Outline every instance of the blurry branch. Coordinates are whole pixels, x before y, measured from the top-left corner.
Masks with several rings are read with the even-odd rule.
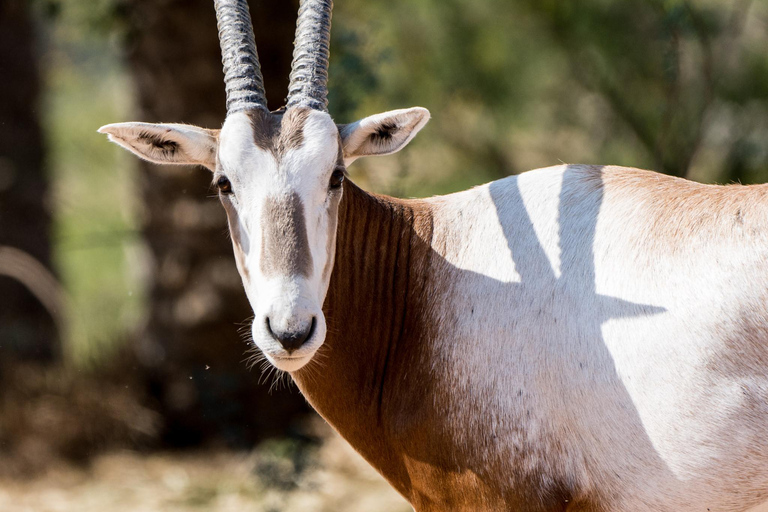
[[[640,142],[651,152],[657,145],[655,131],[649,122],[645,119],[641,110],[634,108],[631,98],[622,94],[620,86],[616,85],[610,76],[596,69],[591,69],[586,73],[578,66],[574,65],[574,75],[577,80],[590,90],[597,90],[608,103],[615,114],[619,116],[634,133]],[[591,78],[587,75],[595,76]]]
[[[727,24],[726,37],[721,49],[721,59],[726,71],[733,72],[733,68],[738,64],[739,60],[736,56],[739,51],[739,43],[744,31],[753,2],[752,0],[742,0],[736,2]]]
[[[742,0],[736,2],[732,11],[728,25],[730,26],[728,31],[731,36],[734,43],[742,33],[754,0]]]
[[[675,128],[674,121],[676,116],[674,110],[685,109],[680,100],[679,80],[676,79],[674,97],[667,100],[667,113],[656,152],[662,162],[674,162],[673,166],[677,171],[676,175],[685,177],[695,154],[701,145],[706,121],[706,114],[713,102],[715,84],[714,71],[715,65],[711,34],[698,12],[692,8],[691,3],[684,4],[685,11],[696,35],[703,54],[701,69],[703,79],[702,92],[702,97],[698,103],[693,106],[694,111],[688,119],[684,120],[687,130],[681,128],[679,136],[684,139],[676,148],[674,144],[668,144],[666,138],[674,136]],[[674,155],[669,155],[670,148],[679,155],[676,160]],[[676,35],[676,42],[679,49],[679,35]]]
[[[27,253],[19,249],[6,246],[0,246],[0,274],[16,280],[26,287],[46,309],[56,324],[61,337],[67,334],[67,313],[69,301],[64,289],[54,275],[39,261]]]

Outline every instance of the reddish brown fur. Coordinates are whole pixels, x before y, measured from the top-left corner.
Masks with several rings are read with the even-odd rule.
[[[668,256],[673,255],[686,244],[685,249],[690,251],[690,244],[729,243],[744,232],[753,241],[756,231],[745,232],[765,225],[768,221],[764,206],[768,201],[768,185],[743,186],[739,185],[707,185],[643,170],[626,168],[583,166],[598,186],[602,183],[607,201],[612,196],[622,197],[630,193],[634,200],[615,202],[633,208],[622,215],[629,220],[634,216],[641,217],[646,228],[641,241],[645,250],[656,247]],[[653,245],[644,242],[649,239],[655,240]]]

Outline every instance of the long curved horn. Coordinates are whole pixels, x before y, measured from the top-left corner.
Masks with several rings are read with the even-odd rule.
[[[327,93],[328,65],[332,8],[333,0],[301,0],[298,17],[291,75],[288,96],[287,106],[305,106],[316,110],[327,111]]]
[[[214,0],[218,25],[227,99],[227,114],[253,109],[261,109],[268,110],[262,75],[255,44],[253,28],[248,6],[247,0]]]

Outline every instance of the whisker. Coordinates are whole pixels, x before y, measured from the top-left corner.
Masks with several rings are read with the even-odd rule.
[[[270,381],[271,378],[277,369],[274,365],[269,364],[267,360],[268,364],[262,367],[262,374],[259,379],[258,384],[261,385],[265,384]]]
[[[247,357],[245,361],[248,371],[252,371],[255,366],[262,363],[266,360],[265,356],[259,352],[260,353],[254,353]]]
[[[276,390],[280,390],[281,381],[284,375],[287,375],[287,372],[282,371],[278,369],[274,376],[274,378],[270,386],[268,393],[270,394]]]
[[[235,322],[235,325],[237,325],[241,327],[246,327],[250,328],[250,327],[255,319],[255,315],[253,315],[249,317],[240,322]]]

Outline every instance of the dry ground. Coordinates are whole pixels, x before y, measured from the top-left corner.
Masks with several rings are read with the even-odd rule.
[[[330,437],[318,448],[310,451],[306,461],[297,463],[290,447],[277,442],[260,447],[251,454],[227,452],[168,453],[144,455],[129,450],[99,456],[88,468],[75,468],[65,465],[50,468],[46,473],[30,479],[0,478],[0,512],[324,512],[404,512],[412,510],[398,494],[339,437]],[[768,505],[751,510],[751,512],[768,512]]]
[[[185,512],[189,511],[286,512],[403,512],[412,510],[388,484],[318,417],[309,418],[302,429],[308,437],[302,441],[290,438],[266,441],[250,452],[215,450],[191,452],[136,452],[124,447],[154,447],[160,418],[140,404],[131,382],[111,381],[96,376],[82,375],[60,369],[5,363],[0,361],[0,512]]]
[[[302,451],[303,455],[296,457],[297,451],[283,442],[268,443],[250,454],[226,452],[179,454],[168,453],[144,455],[135,452],[123,451],[99,456],[86,469],[59,465],[32,479],[15,479],[8,477],[0,479],[0,510],[7,512],[183,512],[191,511],[231,512],[324,512],[403,512],[413,510],[345,442],[336,437],[329,437],[320,447]]]

